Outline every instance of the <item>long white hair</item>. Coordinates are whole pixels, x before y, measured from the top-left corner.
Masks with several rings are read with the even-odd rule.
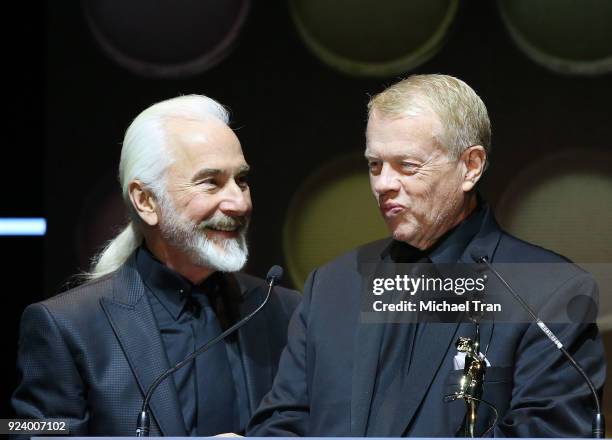
[[[113,272],[119,268],[143,241],[143,235],[141,231],[142,221],[132,205],[129,195],[129,183],[138,178],[160,200],[165,193],[165,172],[173,160],[166,146],[166,123],[168,119],[207,120],[215,118],[229,124],[229,112],[219,103],[212,99],[202,95],[185,95],[154,104],[138,115],[127,129],[123,143],[119,167],[119,181],[122,188],[122,196],[128,210],[130,221],[120,233],[106,244],[102,251],[93,258],[91,271],[84,274],[86,279],[93,280]]]

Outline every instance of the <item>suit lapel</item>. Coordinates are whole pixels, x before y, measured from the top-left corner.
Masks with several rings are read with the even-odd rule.
[[[379,355],[384,328],[384,324],[373,323],[358,323],[357,335],[355,342],[353,358],[354,360],[351,401],[351,436],[360,437],[365,436],[367,423],[376,379],[379,361]]]
[[[358,322],[354,345],[353,360],[354,358],[352,381],[350,424],[351,436],[360,437],[365,436],[371,404],[373,396],[379,364],[380,350],[385,327],[384,323],[363,323],[360,318]],[[380,276],[388,269],[384,264],[392,262],[389,256],[382,258],[379,253],[376,257],[378,262],[373,274],[360,273],[362,280]],[[359,256],[362,261],[371,261],[372,255]],[[383,252],[386,256],[390,242]],[[364,293],[364,287],[360,290]],[[360,295],[359,300],[363,300]]]
[[[144,397],[145,393],[152,382],[169,367],[167,357],[152,310],[145,296],[144,285],[133,264],[133,260],[129,260],[118,273],[114,280],[114,290],[113,299],[101,298],[101,305],[117,337]],[[150,402],[151,411],[163,435],[170,436],[185,436],[186,433],[177,393],[174,383],[172,378],[168,378],[159,385]],[[135,423],[137,414],[133,414]]]
[[[261,399],[270,389],[273,379],[272,361],[268,326],[268,321],[265,317],[267,306],[246,324],[237,331],[247,388],[249,406],[251,415],[257,408]],[[264,288],[249,289],[240,283],[236,276],[229,274],[224,274],[225,284],[225,296],[229,300],[236,321],[243,318],[255,310],[265,298]]]
[[[493,215],[491,208],[487,206],[481,228],[477,235],[473,239],[466,248],[461,257],[459,262],[470,264],[474,264],[475,262],[472,256],[487,256],[490,262],[493,260],[495,252],[497,249],[501,236],[501,231]]]

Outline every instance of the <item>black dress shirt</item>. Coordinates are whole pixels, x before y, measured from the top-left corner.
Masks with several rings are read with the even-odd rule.
[[[406,383],[413,355],[413,349],[422,333],[418,323],[396,323],[390,322],[385,325],[379,358],[387,360],[379,365],[375,387],[376,388],[370,410],[367,427],[367,436],[388,437],[392,436],[392,424],[388,421],[401,416],[395,413],[399,401],[405,398],[406,389],[410,389],[410,384]],[[446,233],[430,249],[422,251],[404,242],[394,241],[386,251],[385,263],[427,263],[448,264],[457,262],[468,244],[478,232],[483,218],[484,212],[480,203],[478,208],[473,212],[460,224]]]
[[[233,317],[218,305],[224,302],[222,276],[216,272],[199,285],[195,285],[159,261],[143,246],[137,252],[137,268],[148,290],[146,294],[154,313],[167,356],[168,365],[173,366],[210,340],[220,334],[222,330],[233,323]],[[171,379],[176,386],[186,430],[189,435],[209,436],[225,432],[241,432],[248,421],[240,418],[249,413],[246,384],[239,345],[236,337],[228,337],[197,357],[193,362],[174,373]]]

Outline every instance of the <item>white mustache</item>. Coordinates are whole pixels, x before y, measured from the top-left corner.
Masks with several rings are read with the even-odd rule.
[[[198,225],[198,229],[201,230],[208,228],[218,229],[225,230],[234,230],[243,229],[247,226],[248,222],[248,217],[232,217],[222,214],[213,216],[212,218],[203,221]]]

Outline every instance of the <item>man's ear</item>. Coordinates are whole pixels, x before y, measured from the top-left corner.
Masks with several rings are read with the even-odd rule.
[[[151,191],[145,188],[142,182],[138,180],[134,180],[129,183],[128,188],[129,196],[132,204],[135,210],[143,221],[150,226],[154,226],[158,224],[159,220],[157,209],[157,203]]]
[[[462,190],[465,192],[469,192],[474,188],[484,172],[487,156],[486,150],[481,145],[475,145],[465,149],[460,158],[464,165],[464,173],[462,185]]]

